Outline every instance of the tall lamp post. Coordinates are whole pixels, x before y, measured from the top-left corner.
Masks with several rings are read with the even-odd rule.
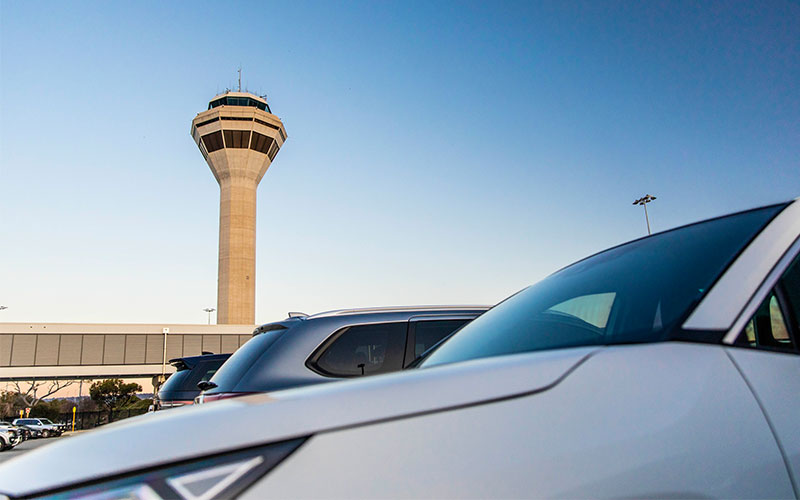
[[[211,313],[215,311],[217,309],[213,308],[205,308],[202,310],[208,313],[208,323],[210,326],[210,319]]]
[[[644,208],[646,219],[648,234],[650,236],[651,232],[647,210],[646,205],[656,199],[657,197],[646,194],[645,196],[634,201],[632,205],[642,205]]]
[[[169,332],[169,328],[162,328],[164,342],[163,345],[163,353],[162,372],[161,376],[159,380],[159,388],[166,380],[166,373],[167,351],[167,336]],[[156,393],[158,392],[158,389],[155,389]]]

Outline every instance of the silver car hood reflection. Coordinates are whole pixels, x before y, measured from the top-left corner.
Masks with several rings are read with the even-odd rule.
[[[583,347],[491,358],[302,388],[236,398],[194,407],[186,407],[136,417],[72,437],[64,437],[55,442],[11,460],[0,466],[0,492],[13,496],[34,493],[155,466],[297,437],[308,436],[340,428],[462,407],[523,394],[544,391],[554,386],[600,347]]]

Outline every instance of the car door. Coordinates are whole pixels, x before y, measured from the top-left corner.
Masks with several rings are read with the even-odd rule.
[[[800,495],[800,352],[798,345],[800,337],[800,257],[796,256],[758,306],[735,342],[736,347],[728,348],[728,352],[750,387],[762,409],[781,450],[792,480],[796,495]]]

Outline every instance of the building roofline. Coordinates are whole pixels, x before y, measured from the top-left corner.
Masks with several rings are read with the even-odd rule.
[[[249,334],[256,325],[246,324],[220,324],[210,325],[206,324],[136,323],[60,323],[38,322],[1,322],[0,327],[0,334],[53,334],[76,333],[88,334],[101,333],[113,334],[117,333],[124,334],[163,334],[164,328],[169,328],[169,334]]]
[[[214,96],[209,102],[216,100],[220,98],[228,96],[233,97],[248,97],[261,102],[265,104],[268,104],[266,99],[250,92],[231,91],[227,91]]]

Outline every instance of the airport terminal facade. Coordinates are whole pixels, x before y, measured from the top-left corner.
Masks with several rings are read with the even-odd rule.
[[[120,324],[20,323],[0,323],[0,381],[29,380],[120,378],[148,378],[162,373],[164,360],[188,356],[199,355],[203,352],[231,353],[251,337],[254,325]],[[166,374],[175,370],[167,364]],[[166,357],[164,350],[166,340]]]

